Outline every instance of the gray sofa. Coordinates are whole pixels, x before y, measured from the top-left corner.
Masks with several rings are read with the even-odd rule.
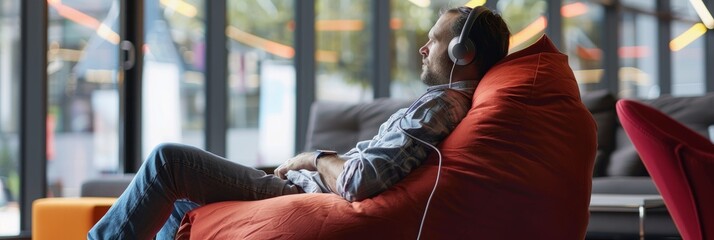
[[[354,147],[356,142],[363,140],[370,139],[376,135],[379,127],[391,114],[395,113],[398,109],[408,107],[413,101],[411,100],[380,98],[367,103],[356,104],[352,103],[330,102],[315,102],[311,107],[308,127],[307,131],[305,151],[313,151],[317,149],[328,149],[337,151],[343,153]]]

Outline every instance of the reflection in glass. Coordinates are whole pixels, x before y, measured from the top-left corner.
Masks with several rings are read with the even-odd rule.
[[[20,41],[20,0],[2,1],[0,9],[0,224],[0,236],[11,236],[20,234],[20,211],[19,200],[20,184],[19,161],[19,112],[20,63],[20,52],[22,45]]]
[[[619,97],[642,98],[654,98],[659,96],[659,90],[657,62],[658,57],[657,48],[657,38],[652,36],[657,36],[657,19],[651,15],[640,14],[632,12],[625,12],[623,18],[621,25],[621,45],[618,50],[618,54],[620,59],[619,80]]]
[[[704,37],[700,35],[694,41],[679,49],[672,49],[672,94],[681,96],[686,95],[700,95],[704,94],[706,88],[704,84]],[[698,35],[694,33],[690,29],[699,27],[705,29],[704,26],[695,25],[689,22],[684,22],[676,21],[672,23],[672,37],[673,39],[683,34]]]
[[[369,26],[372,12],[369,1],[344,1],[316,0],[316,74],[316,99],[353,102],[372,100],[372,91],[369,60],[371,45],[370,41],[372,32]]]
[[[179,1],[147,0],[145,4],[145,36],[143,76],[142,117],[142,156],[147,156],[156,145],[165,142],[177,142],[199,147],[204,146],[205,85],[204,81],[205,61],[205,19],[204,14],[205,0],[183,0]]]
[[[600,81],[603,73],[602,66],[602,39],[603,9],[602,5],[588,2],[574,1],[564,1],[561,11],[563,19],[563,27],[564,51],[569,57],[569,64],[573,70],[582,91],[587,91],[595,88]]]
[[[497,10],[501,13],[511,32],[512,33],[509,52],[514,52],[522,49],[530,45],[539,39],[544,33],[548,23],[544,15],[547,7],[547,2],[544,0],[499,0],[497,4]]]
[[[81,184],[85,179],[95,177],[104,173],[116,173],[118,169],[118,120],[119,98],[117,83],[118,79],[118,65],[119,21],[120,5],[118,0],[65,0],[61,1],[48,1],[49,10],[48,49],[48,65],[47,160],[48,195],[53,197],[66,196],[78,196]]]
[[[621,4],[625,6],[638,9],[638,10],[649,11],[651,12],[655,10],[657,1],[652,1],[632,0],[621,0]],[[671,2],[675,2],[679,0],[674,0]],[[678,1],[681,2],[689,2],[687,1]]]
[[[227,1],[228,25],[226,31],[228,42],[228,93],[229,99],[228,108],[227,159],[246,165],[258,167],[279,165],[294,154],[295,90],[294,47],[294,37],[295,25],[293,0],[275,0],[271,1],[253,0]],[[256,14],[270,17],[256,18]]]
[[[677,20],[671,22],[671,37],[670,46],[672,61],[672,95],[681,96],[702,95],[706,91],[705,82],[705,61],[704,57],[705,49],[704,33],[708,30],[699,22],[701,21],[695,10],[691,5],[689,1],[670,1],[672,13],[679,19],[684,19],[687,21]]]

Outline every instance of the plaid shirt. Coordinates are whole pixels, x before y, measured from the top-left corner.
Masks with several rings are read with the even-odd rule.
[[[427,91],[408,108],[401,109],[395,113],[384,123],[380,126],[378,134],[372,139],[358,142],[355,147],[340,157],[346,160],[343,171],[337,179],[337,187],[336,192],[348,201],[359,201],[375,195],[382,192],[398,182],[427,159],[428,154],[432,152],[432,148],[409,136],[405,132],[434,146],[438,145],[443,139],[449,135],[470,109],[473,94],[478,81],[460,81],[451,84],[451,89],[447,84],[429,87]],[[288,172],[287,178],[306,192],[329,192],[320,179],[319,174],[305,170]]]

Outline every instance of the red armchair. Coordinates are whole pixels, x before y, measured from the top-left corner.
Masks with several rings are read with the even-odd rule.
[[[714,144],[709,140],[655,109],[636,101],[623,99],[617,102],[617,113],[624,130],[628,134],[641,157],[645,166],[662,196],[676,226],[684,239],[689,240],[714,239],[714,193]]]

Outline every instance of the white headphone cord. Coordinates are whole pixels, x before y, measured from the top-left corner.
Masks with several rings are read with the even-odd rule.
[[[456,64],[456,62],[455,61],[453,65],[452,66],[452,67],[449,77],[449,83],[448,88],[451,88],[453,74]]]
[[[432,148],[437,152],[439,160],[437,174],[434,186],[428,198],[426,205],[420,224],[417,239],[418,240],[420,239],[421,234],[425,220],[431,200],[434,194],[436,189],[439,182],[442,163],[442,156],[438,148],[431,144],[427,142],[413,136],[401,128],[400,124],[397,124],[397,128],[410,137]]]
[[[439,183],[442,164],[442,157],[441,153],[438,148],[431,144],[413,136],[401,128],[401,124],[397,124],[398,129],[399,129],[404,133],[410,137],[432,148],[437,152],[439,160],[438,165],[438,169],[436,178],[434,186],[428,198],[423,215],[421,220],[417,237],[417,240],[419,240],[421,236],[422,231],[425,220],[431,200]],[[451,88],[454,70],[457,62],[454,62],[450,71],[448,88]]]

